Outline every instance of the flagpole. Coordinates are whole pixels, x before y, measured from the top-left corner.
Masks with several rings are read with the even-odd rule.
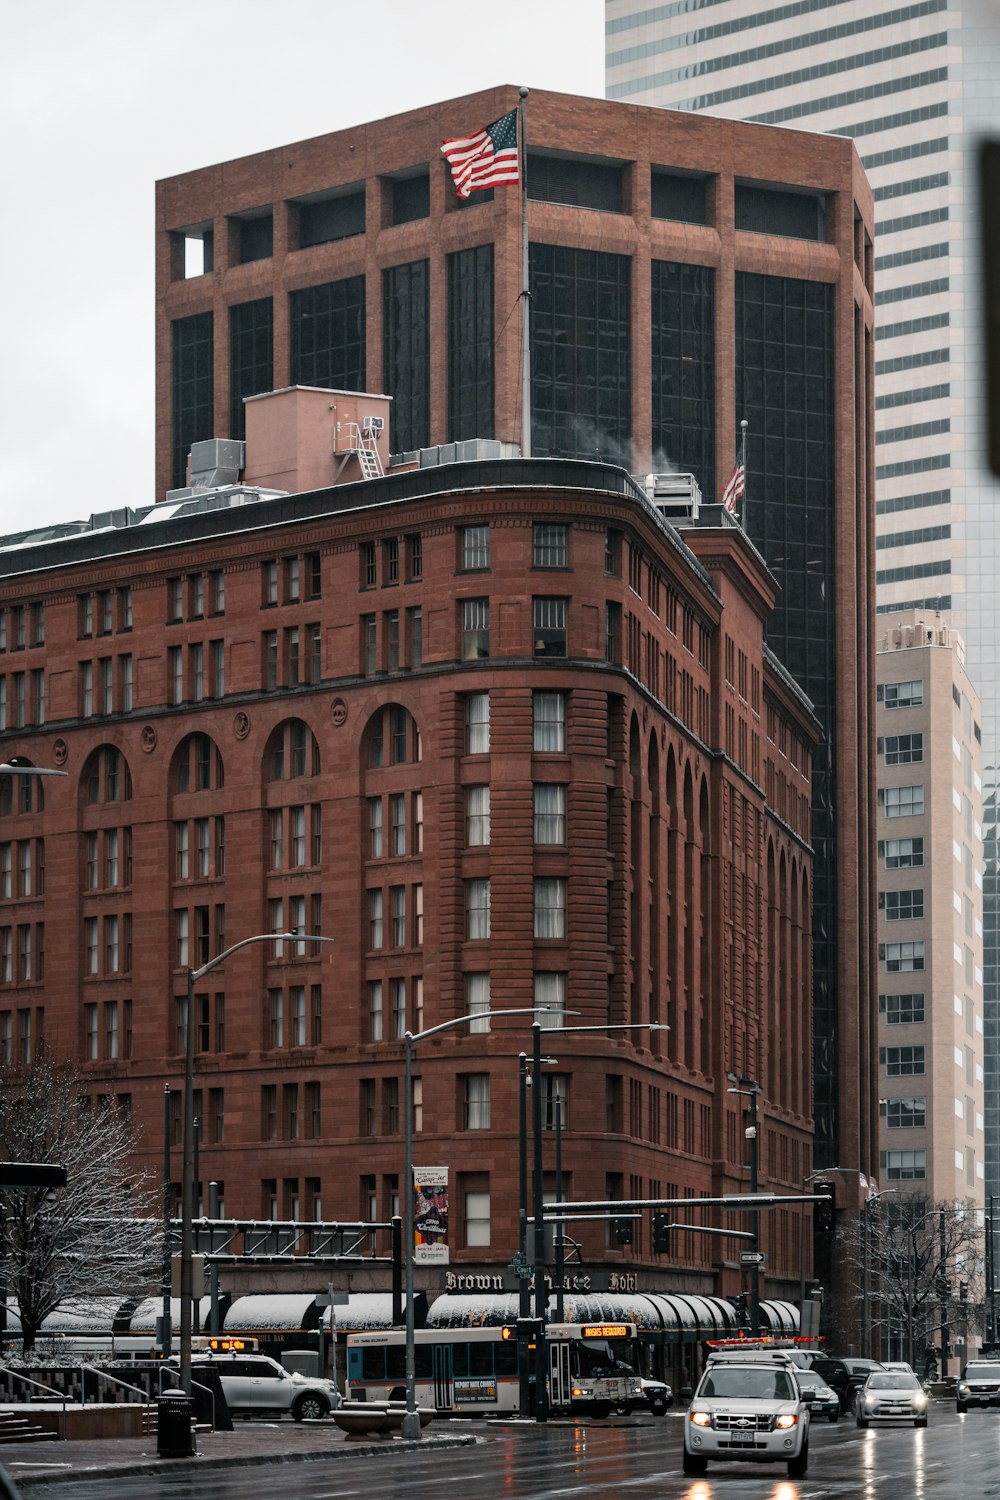
[[[748,421],[744,418],[740,422],[741,432],[741,465],[743,472],[743,481],[744,489],[741,521],[744,529],[746,531],[747,508],[746,442],[748,426]]]
[[[529,90],[521,86],[519,93],[520,138],[521,202],[522,324],[522,393],[521,440],[522,458],[532,457],[531,432],[531,363],[530,340],[530,279],[528,233],[527,153],[526,144],[526,102]]]

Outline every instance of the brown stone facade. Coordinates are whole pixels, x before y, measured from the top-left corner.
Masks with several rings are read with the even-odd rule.
[[[725,1078],[732,1071],[761,1081],[761,1181],[794,1192],[811,1167],[811,759],[819,729],[805,701],[762,644],[774,584],[738,527],[717,519],[679,534],[661,522],[622,471],[564,461],[511,462],[492,486],[482,465],[455,465],[329,490],[22,549],[0,587],[8,716],[2,750],[69,773],[30,790],[7,783],[0,961],[0,1042],[14,1058],[39,1045],[80,1058],[93,1096],[113,1096],[132,1111],[150,1168],[161,1162],[164,1083],[180,1091],[184,973],[249,934],[292,928],[335,939],[314,952],[258,945],[234,956],[199,985],[195,1011],[201,1182],[221,1182],[226,1216],[385,1217],[396,1208],[402,1169],[402,1037],[474,1009],[564,1005],[568,1025],[663,1022],[670,1032],[546,1034],[548,1095],[564,1098],[563,1163],[570,1197],[702,1196],[746,1185],[744,1128]],[[517,1247],[518,1053],[529,1048],[530,1015],[493,1019],[489,1030],[458,1028],[417,1046],[416,1164],[449,1166],[452,1264],[503,1266]],[[607,1247],[604,1225],[577,1225],[584,1263],[639,1263],[654,1285],[737,1292],[735,1249],[683,1234],[669,1258],[653,1257],[646,1218],[630,1251]],[[793,1292],[801,1265],[796,1211],[761,1216],[770,1295]],[[552,1189],[552,1134],[546,1136],[546,1185]]]

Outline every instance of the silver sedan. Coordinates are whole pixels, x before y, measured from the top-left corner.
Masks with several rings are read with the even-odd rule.
[[[927,1427],[928,1398],[915,1375],[895,1370],[873,1371],[856,1396],[857,1427],[866,1428],[874,1421],[886,1421],[912,1423],[915,1427]]]

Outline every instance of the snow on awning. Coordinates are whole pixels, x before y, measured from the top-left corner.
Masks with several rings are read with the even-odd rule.
[[[122,1303],[122,1297],[90,1297],[70,1300],[45,1318],[41,1325],[40,1332],[45,1335],[64,1333],[83,1334],[106,1334],[110,1332]]]
[[[635,1323],[642,1333],[659,1332],[671,1340],[693,1341],[727,1335],[733,1328],[735,1321],[732,1307],[723,1299],[685,1294],[643,1293],[596,1293],[566,1294],[564,1298],[564,1321],[574,1323],[608,1321]],[[517,1293],[485,1294],[443,1294],[429,1306],[427,1328],[450,1328],[514,1324],[518,1316],[519,1299]],[[556,1299],[550,1295],[546,1315],[550,1322],[556,1319]]]
[[[282,1331],[319,1328],[320,1313],[313,1294],[287,1294],[249,1294],[235,1299],[226,1314],[223,1325],[226,1331],[240,1331],[263,1330]]]
[[[769,1300],[760,1302],[760,1309],[762,1320],[767,1322],[769,1331],[773,1333],[797,1333],[799,1328],[799,1311],[793,1304],[779,1300]]]

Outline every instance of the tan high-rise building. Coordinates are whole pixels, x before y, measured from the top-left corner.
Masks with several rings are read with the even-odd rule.
[[[984,1181],[982,787],[981,706],[966,671],[964,640],[936,614],[909,611],[885,617],[877,645],[878,852],[879,860],[879,1120],[880,1184],[912,1191],[927,1203],[984,1198]]]

